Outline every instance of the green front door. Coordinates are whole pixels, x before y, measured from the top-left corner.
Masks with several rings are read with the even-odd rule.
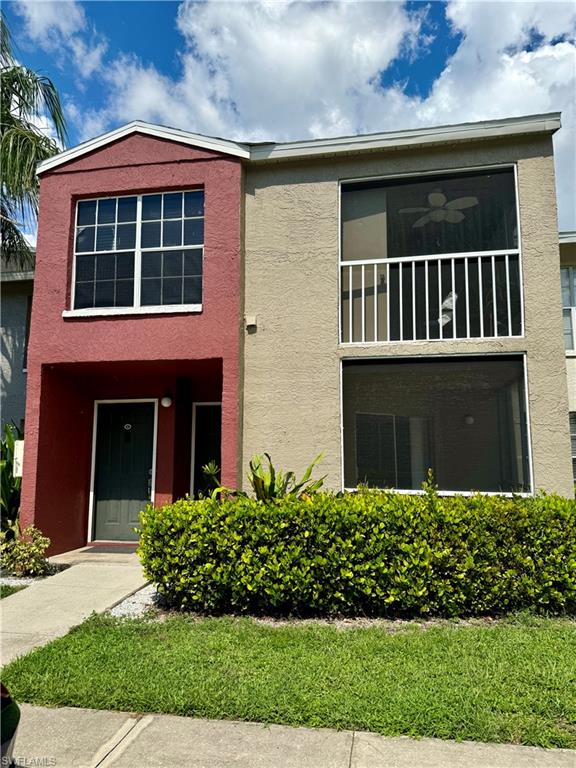
[[[139,524],[139,513],[151,498],[152,480],[155,403],[128,402],[110,404],[98,403],[94,496],[94,539],[128,541],[139,538],[133,528]]]

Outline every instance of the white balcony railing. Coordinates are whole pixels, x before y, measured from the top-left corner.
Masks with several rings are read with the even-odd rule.
[[[463,339],[522,336],[522,295],[519,251],[495,251],[372,260],[341,261],[341,342],[346,343]]]

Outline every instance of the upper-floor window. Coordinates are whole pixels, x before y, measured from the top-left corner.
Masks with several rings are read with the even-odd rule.
[[[403,341],[517,336],[522,334],[520,268],[514,168],[480,171],[347,183],[343,184],[341,199],[341,279],[342,289],[342,342]]]
[[[201,189],[183,192],[173,192],[82,200],[78,202],[76,216],[73,308],[77,310],[101,308],[151,308],[177,305],[198,308],[202,305],[202,279],[204,232],[204,194]]]
[[[561,268],[561,277],[563,316],[565,349],[571,351],[576,350],[576,266],[567,266]]]

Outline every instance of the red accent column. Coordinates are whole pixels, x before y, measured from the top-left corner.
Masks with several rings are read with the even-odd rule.
[[[38,456],[38,442],[40,409],[41,369],[39,365],[28,365],[27,380],[27,391],[25,425],[25,436],[23,466],[23,472],[20,513],[20,523],[23,528],[35,523],[35,509],[34,505],[36,494]]]

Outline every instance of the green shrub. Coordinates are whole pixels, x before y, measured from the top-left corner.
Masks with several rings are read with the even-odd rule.
[[[13,424],[5,424],[4,433],[0,441],[0,494],[1,528],[5,538],[9,540],[15,538],[21,491],[21,478],[13,476],[15,441],[22,439],[22,432]]]
[[[35,526],[31,525],[26,528],[13,539],[7,539],[3,531],[2,536],[1,550],[2,560],[2,569],[18,576],[40,576],[46,574],[49,568],[45,553],[50,544],[50,539],[46,537]]]
[[[173,606],[206,612],[242,612],[275,614],[400,616],[433,615],[455,616],[504,612],[526,608],[552,613],[576,611],[576,502],[559,497],[511,498],[492,496],[438,497],[430,485],[424,495],[402,495],[378,490],[341,494],[320,493],[301,499],[289,496],[279,502],[263,502],[248,498],[183,500],[159,509],[150,507],[141,515],[142,530],[139,551],[146,575]]]

